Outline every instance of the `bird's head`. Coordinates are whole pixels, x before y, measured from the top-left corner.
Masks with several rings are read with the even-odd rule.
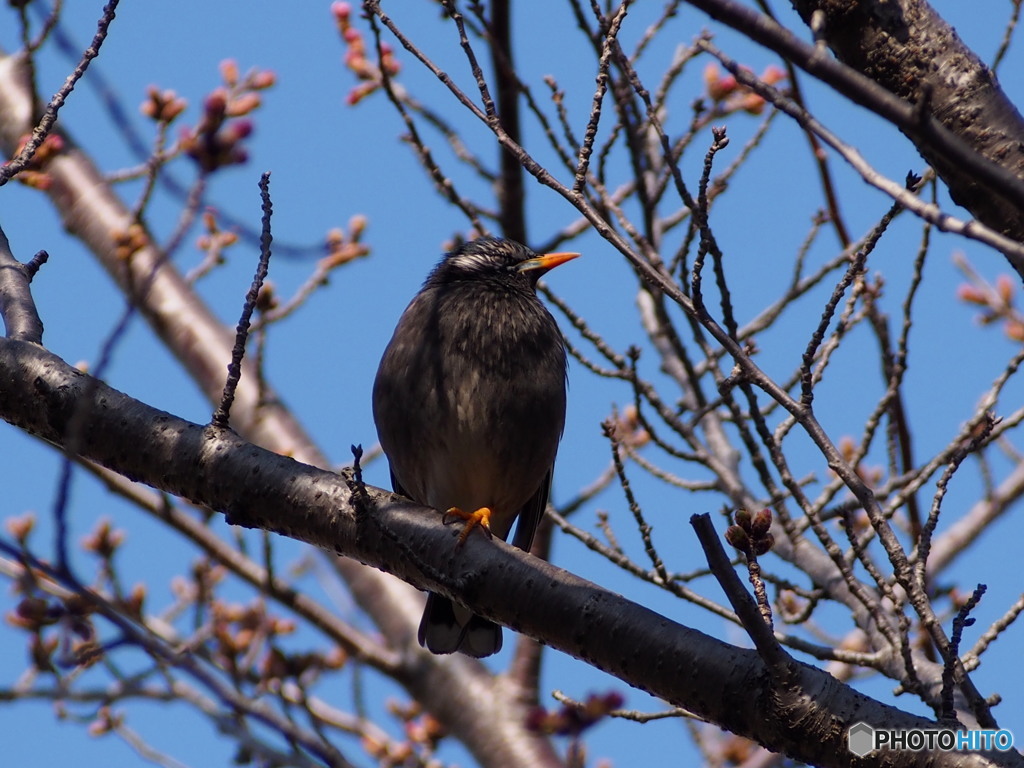
[[[495,279],[524,280],[532,287],[543,274],[557,266],[579,256],[579,253],[562,252],[540,255],[517,242],[505,239],[484,238],[465,243],[445,256],[431,275],[428,282],[441,283],[472,280],[491,280]]]

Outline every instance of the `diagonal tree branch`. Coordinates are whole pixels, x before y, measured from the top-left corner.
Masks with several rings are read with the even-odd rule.
[[[14,425],[60,447],[66,446],[72,424],[90,439],[77,441],[82,456],[121,474],[225,514],[230,523],[274,531],[390,572],[409,582],[458,599],[475,612],[501,622],[721,726],[806,762],[825,766],[850,764],[843,727],[827,729],[831,739],[805,739],[807,723],[840,711],[846,722],[866,721],[893,728],[927,728],[934,724],[857,693],[821,670],[794,662],[788,665],[784,684],[774,684],[757,652],[728,645],[675,622],[581,578],[495,540],[471,536],[455,558],[451,556],[458,531],[442,523],[442,515],[376,488],[360,486],[350,474],[339,476],[262,449],[227,430],[193,424],[143,404],[73,368],[38,345],[6,339],[0,343],[0,416]],[[965,755],[901,752],[899,765],[1024,765],[1019,753]],[[491,737],[500,744],[502,716],[494,712]],[[402,681],[425,670],[413,664],[398,676]],[[476,662],[452,656],[441,669]],[[465,708],[461,701],[453,700],[448,709]]]
[[[1024,242],[1024,155],[1019,139],[1024,133],[1024,120],[999,86],[993,74],[924,0],[828,0],[794,0],[793,5],[809,25],[822,35],[839,60],[833,59],[821,48],[810,45],[769,17],[732,0],[687,0],[692,5],[777,53],[856,103],[868,108],[900,129],[948,185],[952,198],[985,224],[1017,242]],[[1018,256],[1007,254],[1012,265],[1024,278],[1024,264]]]

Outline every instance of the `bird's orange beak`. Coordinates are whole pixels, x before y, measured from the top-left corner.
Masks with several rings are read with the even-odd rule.
[[[520,263],[517,268],[520,272],[537,270],[539,274],[543,274],[557,266],[580,256],[582,254],[575,252],[557,252],[543,255]]]

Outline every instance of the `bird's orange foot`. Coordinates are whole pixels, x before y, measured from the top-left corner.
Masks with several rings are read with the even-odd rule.
[[[489,507],[483,507],[473,512],[466,512],[456,507],[452,507],[445,512],[446,516],[451,516],[456,517],[465,521],[465,526],[459,537],[458,544],[462,545],[473,529],[479,527],[488,537],[492,536],[489,527],[490,523],[491,511]]]

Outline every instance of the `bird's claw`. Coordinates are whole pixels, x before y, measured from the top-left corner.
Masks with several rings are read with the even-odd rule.
[[[466,512],[457,507],[452,507],[446,511],[445,516],[452,516],[465,521],[465,526],[458,539],[458,545],[462,545],[470,534],[472,530],[478,527],[490,538],[491,537],[490,524],[491,510],[487,507],[480,508],[473,512]]]

